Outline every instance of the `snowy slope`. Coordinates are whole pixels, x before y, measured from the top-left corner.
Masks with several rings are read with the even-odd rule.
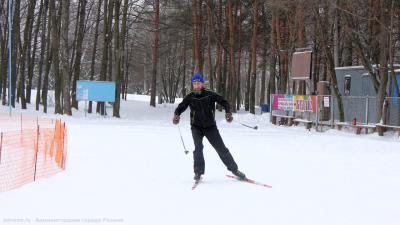
[[[69,143],[68,148],[67,170],[52,177],[41,180],[18,189],[0,194],[0,224],[98,224],[205,225],[221,224],[238,225],[246,224],[301,225],[379,225],[400,225],[400,139],[393,135],[379,137],[375,134],[358,136],[354,134],[332,130],[324,133],[310,132],[301,127],[291,128],[270,125],[267,114],[254,116],[242,112],[234,116],[236,120],[259,126],[259,130],[252,130],[235,123],[229,124],[225,122],[223,113],[217,113],[217,123],[225,143],[231,151],[240,168],[249,177],[274,186],[270,189],[236,181],[225,177],[228,172],[205,138],[205,150],[206,170],[204,181],[192,192],[192,155],[184,155],[177,126],[172,125],[171,120],[176,105],[165,105],[150,109],[147,96],[130,96],[129,101],[122,103],[121,119],[91,115],[85,118],[83,111],[74,111],[74,117],[60,116],[67,122]],[[180,125],[186,145],[192,150],[193,146],[191,137],[188,112],[184,112]],[[37,115],[31,108],[26,114]],[[7,108],[2,107],[0,111],[7,112]],[[46,117],[61,117],[52,115]]]

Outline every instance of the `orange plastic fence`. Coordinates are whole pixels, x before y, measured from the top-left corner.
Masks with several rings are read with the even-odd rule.
[[[8,117],[0,114],[0,192],[2,192],[17,188],[23,185],[34,181],[38,179],[51,176],[65,169],[67,153],[67,132],[65,124],[61,120],[38,118],[28,116]]]

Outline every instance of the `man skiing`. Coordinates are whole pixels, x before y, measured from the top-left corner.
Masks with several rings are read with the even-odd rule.
[[[237,165],[228,149],[225,145],[216,126],[215,117],[215,104],[216,102],[223,106],[225,110],[225,117],[228,123],[233,122],[233,119],[229,103],[220,95],[204,88],[204,80],[200,73],[195,73],[192,78],[193,91],[184,97],[183,101],[179,104],[174,113],[173,124],[178,124],[180,120],[180,115],[186,110],[188,106],[190,107],[191,129],[195,147],[193,154],[194,158],[194,174],[195,172],[194,180],[199,181],[205,170],[205,163],[203,153],[203,137],[205,136],[213,147],[214,147],[222,161],[229,171],[230,171],[241,180],[245,180],[246,178],[245,174],[239,171]]]

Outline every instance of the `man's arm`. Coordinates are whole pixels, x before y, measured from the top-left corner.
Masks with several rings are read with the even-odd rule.
[[[230,105],[228,101],[222,96],[217,93],[213,92],[212,93],[212,99],[218,103],[224,108],[226,113],[230,113],[231,112],[230,107]]]
[[[190,99],[189,95],[186,95],[183,100],[178,106],[175,111],[174,114],[180,116],[182,112],[183,113],[186,110],[189,105],[189,97]]]

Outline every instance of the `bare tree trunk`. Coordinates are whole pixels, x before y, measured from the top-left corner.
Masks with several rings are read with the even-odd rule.
[[[202,69],[201,54],[202,56],[201,47],[201,23],[200,18],[201,10],[202,0],[193,0],[193,5],[192,9],[193,13],[192,17],[193,35],[193,73],[202,73]]]
[[[312,64],[313,65],[312,72],[312,86],[313,84],[312,90],[313,90],[312,94],[316,94],[317,86],[317,82],[318,84],[320,76],[321,58],[322,53],[321,55],[319,48],[318,37],[317,38],[318,35],[314,35],[313,40],[314,44],[315,43],[313,47]],[[316,24],[314,24],[314,33],[316,34],[318,29]]]
[[[303,48],[306,47],[305,38],[306,40],[306,35],[305,18],[305,14],[304,9],[302,5],[300,5],[296,8],[297,14],[296,18],[298,18],[298,31],[297,33],[298,39],[297,43],[299,48]],[[300,80],[296,83],[298,84],[297,94],[301,95],[305,95],[306,93],[306,81],[304,80]]]
[[[5,50],[5,46],[6,38],[5,39],[6,34],[7,33],[3,32],[3,29],[0,25],[0,99],[2,99],[2,105],[5,105],[4,99],[5,101],[5,99],[3,95],[4,82],[5,75],[7,72],[4,73],[5,54],[4,55]],[[5,12],[4,2],[2,1],[0,1],[0,11],[4,11]],[[4,27],[4,31],[5,30],[8,28]]]
[[[24,41],[23,46],[21,50],[20,57],[19,74],[18,87],[18,91],[17,95],[21,100],[21,105],[22,109],[26,109],[27,107],[26,103],[25,88],[25,74],[26,58],[27,54],[28,46],[31,40],[29,38],[31,35],[33,23],[31,22],[34,20],[33,15],[36,3],[36,0],[30,0],[28,6],[28,11],[25,28],[24,29]]]
[[[76,44],[76,48],[75,46],[76,51],[74,67],[74,72],[72,86],[72,91],[71,95],[72,99],[72,107],[78,109],[78,102],[76,99],[76,86],[77,80],[79,80],[81,69],[82,48],[85,31],[85,15],[87,0],[81,0],[80,3],[79,23],[78,28]]]
[[[109,36],[110,35],[111,36],[110,41],[110,45],[108,51],[109,56],[108,57],[108,64],[107,69],[108,69],[106,81],[112,81],[113,77],[113,62],[114,64],[113,57],[113,52],[114,54],[112,47],[112,39],[114,35],[113,34],[113,28],[112,30],[111,28]],[[114,5],[115,3],[118,0],[114,0]],[[111,27],[112,28],[112,25]]]
[[[71,44],[72,47],[70,63],[69,67],[70,73],[70,79],[73,78],[74,74],[74,66],[76,51],[78,35],[79,26],[80,26],[79,18],[80,18],[82,2],[80,0],[78,3],[78,7],[75,20],[76,21],[75,24],[74,28],[73,40]]]
[[[34,33],[35,34],[34,38],[32,54],[28,54],[29,59],[28,64],[28,83],[26,89],[26,97],[27,103],[31,103],[31,92],[33,79],[35,62],[36,60],[36,54],[38,42],[39,31],[43,15],[43,0],[40,1],[40,6],[38,16]],[[38,80],[37,93],[40,93],[41,78],[41,74],[40,73]],[[37,66],[42,67],[42,64]],[[30,49],[30,47],[27,48]]]
[[[7,98],[6,100],[7,92],[7,75],[6,77],[7,71],[7,65],[6,67],[8,61],[6,58],[5,54],[2,54],[5,48],[3,44],[1,47],[2,48],[1,52],[1,60],[2,64],[0,68],[0,71],[2,75],[1,77],[2,97],[2,105],[6,105],[7,103]]]
[[[112,18],[113,14],[114,0],[105,0],[104,5],[104,20],[103,43],[103,48],[102,61],[100,75],[100,80],[102,81],[106,81],[107,79],[107,67],[109,63],[110,58],[109,57],[109,49],[112,36],[111,33]],[[97,112],[100,112],[101,115],[105,115],[105,106],[104,102],[98,102],[97,107]]]
[[[170,57],[164,57],[159,61],[164,61],[160,66],[160,70],[161,85],[161,89],[159,92],[159,96],[163,96],[163,100],[165,100],[167,103],[169,98],[168,97],[167,78],[166,78],[168,63],[169,60],[167,59]],[[170,50],[170,42],[167,42],[167,44],[166,49]],[[161,100],[159,98],[158,102],[160,105],[163,101]],[[166,54],[168,55],[171,53],[169,52]]]
[[[55,79],[55,83],[54,87],[55,93],[55,114],[61,114],[63,113],[61,105],[61,99],[62,81],[62,77],[60,73],[59,64],[59,59],[60,37],[60,33],[61,29],[60,28],[61,14],[62,8],[61,3],[61,1],[59,7],[61,6],[57,12],[55,5],[55,1],[50,1],[50,9],[52,24],[52,52],[53,66],[52,66]]]
[[[94,69],[96,57],[97,50],[97,46],[99,33],[99,25],[101,13],[101,8],[103,0],[99,0],[101,1],[98,1],[98,6],[96,19],[95,30],[93,47],[91,60],[90,75],[90,80],[94,80]],[[88,113],[92,113],[92,101],[90,101],[89,104],[88,109]]]
[[[267,14],[264,4],[261,4],[262,20],[262,25],[264,29],[264,34],[265,38],[263,39],[264,41],[262,47],[263,45],[262,58],[262,66],[260,94],[260,105],[265,103],[266,85],[266,81],[267,61],[267,47],[269,42],[267,30],[268,24],[267,25],[268,21],[266,14]]]
[[[276,60],[277,55],[276,50],[277,52],[277,39],[276,28],[277,22],[276,24],[277,17],[274,12],[272,12],[271,23],[271,34],[270,41],[271,45],[270,66],[270,75],[268,85],[269,89],[268,87],[267,99],[268,105],[271,105],[270,98],[271,100],[271,94],[275,94],[276,92],[276,66],[277,58]]]
[[[335,67],[338,67],[340,65],[339,58],[339,20],[338,10],[337,9],[333,9],[334,11],[334,15],[333,34],[333,39],[334,51],[333,49],[334,55],[334,63]],[[335,4],[337,5],[338,4],[338,0],[335,0]]]
[[[115,100],[113,110],[113,116],[119,118],[120,116],[119,112],[120,106],[120,101],[121,83],[120,79],[121,75],[121,40],[119,24],[120,22],[120,12],[121,4],[119,0],[118,0],[116,2],[115,0],[115,5],[114,9],[115,9],[114,15],[115,13],[114,24],[114,51],[115,63],[114,70],[116,87]],[[123,33],[122,36],[123,38]]]
[[[187,54],[186,50],[187,46],[187,31],[185,28],[184,37],[184,42],[182,50],[183,54],[183,70],[182,87],[182,97],[185,97],[186,95],[186,79],[187,62]]]
[[[382,31],[381,28],[379,20],[380,19],[381,7],[380,2],[383,2],[380,0],[369,0],[369,5],[367,6],[369,9],[369,14],[370,19],[368,21],[369,30],[368,45],[369,45],[371,54],[370,55],[372,60],[372,64],[377,64],[380,60],[380,49],[379,42],[380,44],[379,36]]]
[[[351,40],[351,32],[350,30],[345,28],[346,31],[344,35],[344,44],[343,55],[342,66],[352,66],[353,64],[353,44]]]
[[[391,0],[390,24],[389,43],[389,48],[388,53],[389,51],[389,55],[390,75],[391,81],[389,85],[390,89],[389,96],[393,96],[394,95],[393,90],[393,88],[397,95],[393,97],[400,97],[400,90],[396,76],[395,67],[394,68],[395,49],[394,47],[396,42],[395,37],[396,37],[395,30],[395,23],[394,19],[395,15],[395,0]],[[400,23],[399,23],[398,23],[398,28],[400,29]],[[399,110],[400,109],[400,105],[398,105]],[[400,18],[399,17],[399,21],[397,22],[400,22]]]
[[[207,58],[208,70],[210,81],[210,89],[213,90],[214,90],[214,71],[212,67],[212,61],[211,54],[212,56],[211,48],[212,42],[211,44],[211,39],[213,28],[213,23],[212,8],[211,10],[212,4],[212,0],[208,0],[207,8],[207,12],[208,18],[207,17],[208,22],[207,35],[207,49],[208,53]]]
[[[0,58],[1,56],[0,64],[1,62],[0,70],[1,76],[1,85],[2,105],[6,105],[7,101],[6,99],[7,93],[7,75],[8,59],[7,55],[8,49],[6,46],[7,40],[6,35],[7,37],[7,33],[6,30],[9,29],[5,26],[3,31],[1,25],[0,28]],[[3,5],[4,4],[0,5],[3,6]]]
[[[242,49],[243,45],[242,44],[242,8],[240,4],[239,6],[239,15],[241,15],[237,18],[238,30],[238,35],[237,33],[238,39],[238,54],[237,73],[237,79],[236,98],[236,107],[237,111],[239,111],[241,106],[241,65]]]
[[[275,52],[271,52],[270,61],[270,75],[268,83],[268,87],[267,98],[268,105],[271,105],[271,94],[275,94],[276,92],[276,78],[275,80],[276,74],[276,56]]]
[[[250,50],[249,54],[248,63],[248,69],[246,79],[246,83],[245,100],[245,111],[249,111],[250,109],[250,96],[251,82],[251,78],[252,60],[252,54]]]
[[[233,13],[235,7],[234,4],[236,5],[236,0],[235,2],[231,1],[228,1],[228,7],[227,9],[228,13],[229,35],[229,45],[230,49],[229,51],[230,55],[229,60],[230,58],[229,73],[229,80],[228,84],[229,88],[226,90],[228,91],[227,95],[231,105],[231,110],[236,113],[236,86],[237,82],[236,75],[235,53],[235,19]],[[236,15],[236,11],[235,9],[235,13]]]
[[[122,99],[126,100],[126,96],[127,94],[124,88],[128,85],[127,84],[126,80],[128,75],[128,68],[125,68],[129,61],[128,58],[129,51],[126,48],[126,36],[128,31],[127,30],[127,21],[129,4],[128,0],[124,0],[124,5],[123,9],[122,22],[121,32],[120,36],[121,46],[121,74],[120,90]]]
[[[20,1],[15,1],[15,3],[13,9],[13,14],[12,35],[12,58],[11,56],[12,64],[11,68],[12,76],[12,82],[11,80],[12,86],[11,103],[12,107],[15,107],[16,95],[16,86],[17,82],[16,82],[18,74],[17,72],[17,68],[19,56],[20,34]]]
[[[70,84],[69,73],[70,69],[69,64],[69,56],[70,58],[69,49],[68,37],[69,25],[69,15],[70,1],[68,0],[63,0],[62,5],[62,11],[61,34],[61,51],[62,71],[61,69],[62,79],[63,96],[64,102],[63,113],[68,115],[72,115],[71,107],[70,90]]]
[[[130,80],[129,79],[130,71],[129,73],[130,69],[130,63],[127,59],[126,64],[125,77],[124,94],[124,100],[126,101],[127,99],[129,83]],[[132,50],[126,55],[128,55],[130,59],[130,57],[133,52]]]
[[[155,35],[154,41],[153,54],[153,61],[152,76],[151,89],[151,93],[150,106],[156,107],[156,98],[157,90],[156,92],[157,84],[157,70],[158,64],[159,50],[160,32],[159,28],[160,20],[160,2],[159,0],[155,0],[154,6],[155,16],[155,20],[154,18],[155,24],[155,31],[154,35]]]
[[[179,57],[178,65],[178,69],[177,76],[175,81],[174,86],[172,97],[173,97],[172,103],[175,103],[176,99],[176,98],[178,95],[178,90],[180,79],[180,78],[182,75],[184,80],[185,74],[186,73],[182,72],[183,58],[183,56],[182,51]],[[178,52],[182,49],[182,45],[183,45],[181,40],[179,40],[179,47],[178,44],[178,40],[177,43],[177,48],[176,52]]]
[[[45,50],[48,45],[46,41],[46,32],[48,5],[48,0],[42,0],[41,3],[43,10],[41,19],[42,21],[41,41],[39,65],[38,74],[38,80],[36,98],[35,105],[38,112],[39,108],[41,97],[42,79],[43,67]],[[31,61],[34,61],[35,57],[34,53],[33,55],[33,60]],[[47,28],[50,29],[50,26]]]
[[[217,92],[220,93],[222,92],[222,53],[223,55],[222,46],[222,0],[219,0],[218,7],[217,25],[218,27],[216,34],[217,40],[216,60],[216,79],[217,83],[216,88],[217,86]],[[221,107],[217,107],[220,109],[221,109]]]
[[[51,23],[53,23],[51,19],[48,20],[48,25],[46,41],[46,56],[44,62],[45,66],[45,70],[44,74],[43,83],[42,97],[43,111],[45,113],[47,113],[47,100],[48,94],[49,76],[50,68],[53,60],[52,53],[52,41],[50,41],[51,36],[52,34],[53,26],[55,26]],[[49,0],[45,0],[45,7],[49,7]],[[51,7],[49,9],[49,17],[51,18],[54,12],[50,12]],[[39,99],[36,99],[38,104]]]
[[[252,36],[252,40],[251,44],[252,52],[251,59],[252,57],[251,72],[251,80],[250,99],[250,113],[255,114],[255,96],[256,82],[257,62],[257,36],[258,16],[258,0],[254,0],[253,11],[253,21]]]
[[[389,47],[388,42],[389,38],[388,31],[388,20],[389,16],[388,14],[389,10],[388,7],[389,3],[388,0],[381,0],[380,4],[380,22],[379,20],[380,28],[380,32],[378,36],[380,51],[379,58],[379,64],[380,84],[378,93],[377,98],[377,122],[381,122],[382,124],[386,124],[386,104],[384,104],[384,100],[385,100],[388,81],[388,57],[389,53],[388,49]]]
[[[226,96],[227,79],[227,70],[228,58],[228,53],[225,49],[223,52],[223,60],[222,71],[221,92],[222,96]]]
[[[364,47],[361,41],[361,39],[355,31],[353,31],[349,33],[351,33],[351,37],[355,51],[356,54],[360,60],[365,69],[367,70],[373,84],[374,88],[374,89],[377,93],[379,89],[379,81],[377,77],[376,73],[374,73],[372,65],[374,62],[370,60],[373,58],[369,51],[365,51],[366,47]],[[353,29],[355,26],[355,22],[352,15],[345,13],[344,15],[344,19],[348,28],[349,29]],[[346,4],[344,8],[349,11],[353,11],[353,9],[350,4]],[[372,48],[377,45],[376,44],[375,42],[371,47]]]
[[[320,40],[321,46],[324,53],[326,59],[327,71],[333,88],[333,92],[338,102],[339,112],[340,121],[343,122],[344,120],[344,110],[342,101],[342,97],[339,91],[338,86],[335,68],[334,63],[334,58],[332,53],[331,50],[329,42],[329,36],[328,38],[329,33],[327,27],[329,24],[327,19],[327,15],[322,15],[322,16],[317,12],[313,12],[316,14],[316,18],[319,32],[318,36]],[[323,21],[322,19],[321,17],[323,17]]]
[[[266,83],[266,79],[267,61],[267,48],[268,47],[264,46],[262,56],[262,65],[261,82],[260,100],[260,104],[264,104],[265,102]]]
[[[126,10],[124,7],[123,23],[122,25],[126,27],[125,28],[124,32],[123,30],[124,36],[122,40],[123,42],[122,46],[124,51],[123,58],[123,70],[122,72],[124,77],[123,78],[124,82],[122,86],[124,91],[123,98],[126,102],[128,93],[129,77],[130,73],[129,68],[130,70],[130,64],[132,56],[134,53],[132,50],[127,47],[127,38],[129,34],[129,27],[127,26],[128,14],[129,5],[129,1],[125,0],[124,5],[126,4]],[[133,40],[132,43],[134,43]]]
[[[229,16],[228,7],[225,7],[225,15],[224,13],[225,19],[225,25],[224,23],[225,30],[224,34],[222,48],[223,46],[223,56],[222,61],[223,59],[222,70],[222,80],[221,85],[222,89],[220,94],[226,97],[229,101],[229,85],[230,77],[228,74],[229,67],[228,63],[230,63],[229,59],[230,55],[229,48]]]

